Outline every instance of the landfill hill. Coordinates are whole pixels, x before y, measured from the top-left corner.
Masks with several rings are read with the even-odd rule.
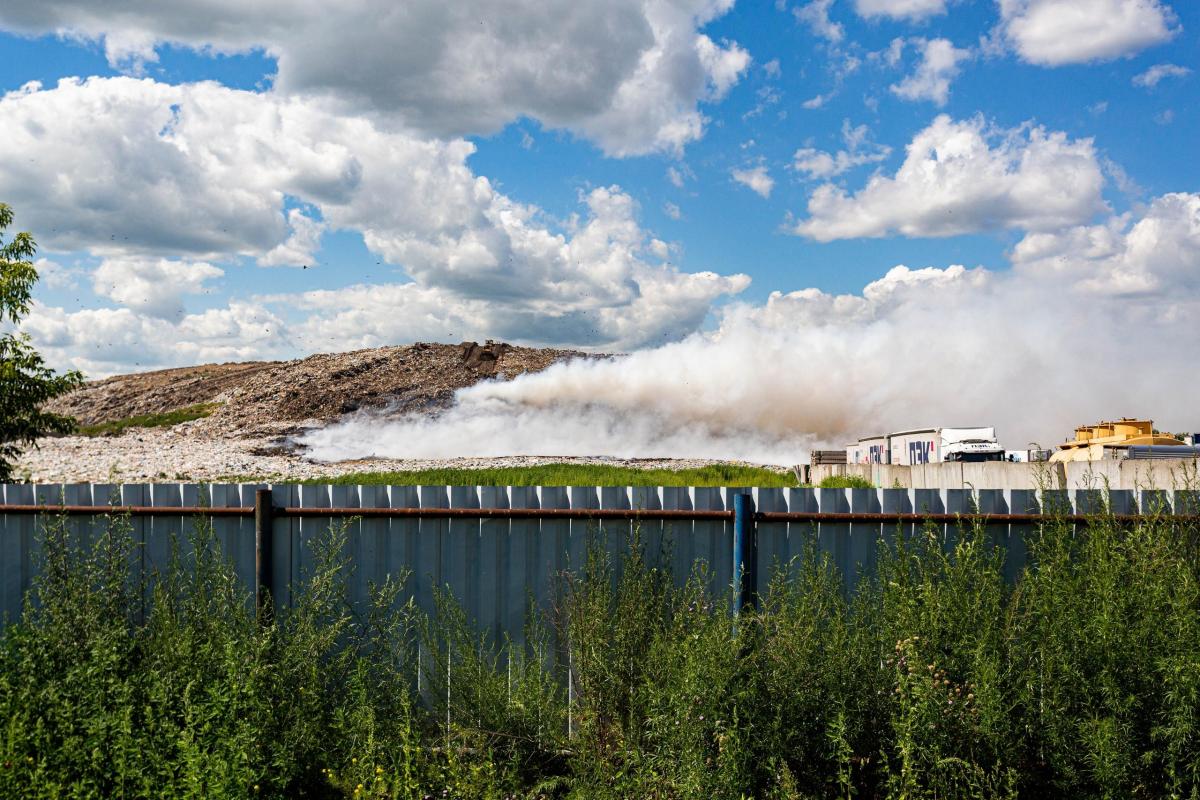
[[[398,413],[435,412],[451,405],[455,391],[487,379],[509,380],[523,373],[540,371],[557,362],[573,358],[597,356],[571,350],[520,347],[490,341],[482,345],[471,341],[456,345],[420,343],[317,355],[291,361],[212,364],[115,376],[86,383],[82,388],[49,404],[49,410],[74,416],[82,426],[89,426],[146,415],[167,413],[203,404],[215,404],[215,409],[198,427],[220,438],[291,434],[314,424],[327,424],[351,412],[375,409]]]

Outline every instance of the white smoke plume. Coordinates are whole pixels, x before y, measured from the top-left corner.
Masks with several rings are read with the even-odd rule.
[[[1013,251],[1013,270],[896,267],[856,295],[830,295],[815,289],[772,295],[763,306],[728,306],[717,331],[614,359],[574,361],[508,382],[489,382],[461,391],[453,407],[437,418],[355,419],[312,433],[303,440],[314,458],[330,460],[371,455],[400,458],[521,455],[716,458],[780,464],[801,463],[813,445],[838,447],[861,436],[914,427],[996,425],[1002,442],[1011,449],[1059,441],[1078,424],[1116,416],[1150,416],[1164,430],[1200,430],[1200,378],[1197,280],[1200,276],[1200,194],[1159,197],[1136,221],[1128,216],[1062,232],[1056,244],[1047,233]],[[1130,273],[1146,277],[1130,291]]]

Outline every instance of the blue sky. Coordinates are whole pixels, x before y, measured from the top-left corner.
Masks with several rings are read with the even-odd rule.
[[[42,244],[44,279],[28,330],[56,363],[96,375],[199,361],[282,357],[423,339],[493,338],[607,350],[637,350],[724,327],[734,318],[776,319],[779,303],[861,294],[900,264],[932,280],[954,265],[1057,282],[1052,289],[1136,305],[1159,295],[1193,297],[1200,162],[1200,6],[1176,0],[834,0],[730,4],[719,0],[513,3],[499,20],[486,2],[446,13],[435,3],[406,3],[398,21],[385,5],[327,23],[318,6],[190,0],[162,8],[135,0],[6,2],[0,23],[0,125],[21,134],[0,140],[0,197]],[[906,148],[919,139],[931,148],[905,171]],[[817,313],[807,306],[782,324],[803,328]],[[1103,239],[1093,254],[1077,243]],[[950,165],[945,153],[966,147]]]

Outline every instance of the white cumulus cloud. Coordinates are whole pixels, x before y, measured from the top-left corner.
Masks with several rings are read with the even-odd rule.
[[[799,148],[793,156],[793,168],[811,179],[825,179],[839,175],[856,167],[882,161],[890,155],[891,147],[869,142],[869,131],[866,125],[851,126],[848,119],[843,121],[842,134],[845,149],[833,153],[812,148]]]
[[[808,217],[795,224],[794,233],[820,241],[899,234],[911,237],[937,237],[1008,228],[1044,231],[1082,223],[1105,207],[1100,193],[1105,179],[1091,139],[1070,140],[1066,134],[1031,125],[1005,131],[989,130],[981,116],[959,121],[941,114],[907,146],[905,160],[894,176],[875,174],[862,189],[852,194],[831,183],[815,189],[808,202]]]
[[[133,308],[68,310],[37,304],[22,324],[22,329],[30,335],[49,363],[58,368],[79,369],[92,378],[130,371],[224,361],[239,361],[278,357],[292,354],[292,347],[285,334],[284,321],[257,304],[234,301],[225,308],[213,309],[172,320],[137,312]]]
[[[579,198],[585,213],[560,222],[504,194],[466,165],[474,145],[462,140],[431,140],[308,100],[234,90],[211,83],[171,85],[124,77],[65,80],[52,89],[30,86],[0,98],[0,123],[9,134],[0,138],[0,194],[20,211],[19,225],[37,231],[42,247],[59,251],[83,250],[106,261],[97,290],[143,317],[187,319],[182,298],[201,289],[189,282],[204,270],[180,267],[250,256],[263,265],[309,263],[324,229],[358,231],[371,252],[402,269],[417,289],[383,285],[367,289],[383,296],[436,298],[437,304],[420,312],[427,331],[454,332],[459,318],[472,318],[483,335],[603,348],[628,347],[684,336],[701,324],[716,300],[746,288],[746,276],[689,273],[663,262],[655,237],[639,225],[635,201],[617,186],[595,188]],[[375,303],[376,322],[352,314],[341,317],[339,338],[322,339],[324,349],[339,349],[389,327],[396,312]],[[163,251],[179,254],[177,260],[161,261]]]
[[[961,63],[971,57],[971,50],[956,47],[948,39],[939,38],[930,40],[914,39],[913,43],[920,52],[920,60],[912,74],[889,88],[893,93],[906,100],[928,100],[939,106],[945,105],[949,98],[950,83],[959,75]]]
[[[289,210],[287,215],[290,232],[286,240],[277,245],[256,261],[263,266],[307,266],[313,263],[315,254],[320,248],[322,235],[325,229],[324,223],[305,214],[302,210],[293,208]]]
[[[1179,30],[1174,12],[1162,0],[998,0],[1003,34],[1023,60],[1035,64],[1050,66],[1112,59],[1129,55],[1172,38]]]
[[[810,2],[793,9],[793,13],[797,20],[811,28],[814,34],[835,43],[840,42],[844,37],[844,29],[842,25],[831,20],[828,12],[834,0],[810,0]]]
[[[747,187],[764,198],[769,198],[774,186],[774,181],[764,165],[760,165],[752,167],[733,169],[731,175],[734,181]]]
[[[855,11],[864,18],[888,17],[893,19],[922,20],[932,16],[943,14],[947,12],[947,0],[855,0]]]
[[[1072,227],[1064,230],[1029,234],[1018,243],[1012,254],[1014,266],[1022,272],[1060,279],[1085,292],[1118,296],[1153,296],[1168,305],[1178,298],[1194,298],[1200,286],[1200,193],[1172,193],[1158,197],[1141,213],[1116,216],[1098,225]]]
[[[163,43],[221,53],[262,50],[277,59],[276,91],[289,96],[319,96],[335,100],[346,109],[394,116],[405,127],[438,137],[492,132],[526,115],[549,127],[569,129],[591,139],[612,155],[679,149],[703,134],[702,103],[722,97],[747,69],[750,56],[734,42],[716,43],[700,30],[729,9],[733,0],[517,0],[500,5],[482,0],[417,0],[400,4],[385,0],[362,0],[335,6],[310,0],[263,0],[240,4],[225,0],[176,0],[170,3],[148,3],[143,0],[9,0],[0,7],[0,29],[32,34],[52,33],[103,41],[110,63],[137,73]]]
[[[163,258],[105,258],[93,273],[93,289],[97,295],[111,299],[120,304],[151,317],[177,321],[185,316],[183,295],[199,294],[212,290],[207,282],[224,276],[224,270],[209,263],[176,261]]]

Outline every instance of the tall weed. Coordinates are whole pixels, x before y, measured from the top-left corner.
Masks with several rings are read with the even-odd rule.
[[[47,525],[41,540],[44,561],[23,618],[0,638],[0,797],[770,798],[1200,798],[1200,600],[1196,529],[1159,515],[1129,526],[1103,511],[1086,526],[1052,520],[1027,537],[1030,562],[1014,583],[1004,581],[1003,550],[984,526],[950,525],[898,529],[880,541],[876,568],[847,596],[840,573],[811,541],[795,562],[778,567],[756,607],[731,620],[728,597],[712,595],[707,564],[697,563],[688,576],[671,575],[635,534],[618,564],[597,543],[581,570],[560,576],[560,600],[552,610],[530,607],[521,644],[480,630],[446,591],[428,616],[413,604],[403,575],[372,587],[368,604],[353,608],[347,599],[346,529],[335,527],[313,542],[290,604],[262,615],[204,522],[173,546],[167,565],[141,586],[129,520],[108,519],[86,546],[68,539],[65,521]]]

